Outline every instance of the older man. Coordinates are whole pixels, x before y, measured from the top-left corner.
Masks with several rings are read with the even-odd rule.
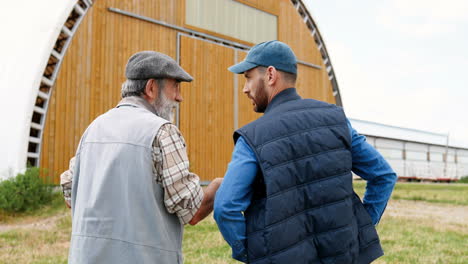
[[[252,48],[244,61],[228,69],[236,74],[244,74],[246,81],[243,91],[250,99],[256,112],[265,113],[258,119],[234,132],[236,143],[232,159],[215,200],[215,218],[222,234],[231,247],[235,259],[253,264],[280,263],[303,264],[319,263],[362,264],[369,263],[383,254],[375,226],[381,217],[396,181],[396,175],[382,156],[353,129],[340,107],[311,99],[302,99],[296,92],[297,61],[293,51],[284,43],[277,41],[268,41]],[[368,181],[363,204],[353,190],[352,182],[352,171]]]
[[[198,176],[190,172],[184,139],[177,127],[169,122],[174,106],[182,101],[179,85],[181,81],[189,82],[194,79],[187,73],[169,56],[154,51],[142,51],[131,56],[127,64],[125,72],[127,79],[122,86],[122,100],[117,106],[93,121],[82,136],[75,158],[70,163],[70,170],[65,172],[61,176],[65,197],[72,210],[72,233],[69,258],[69,263],[182,263],[181,247],[184,223],[195,224],[212,212],[214,194],[222,180],[216,179],[203,191],[200,186]]]

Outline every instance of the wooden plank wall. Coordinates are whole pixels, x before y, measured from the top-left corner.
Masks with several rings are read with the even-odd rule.
[[[130,55],[140,50],[157,50],[176,58],[176,31],[140,20],[109,12],[106,8],[113,7],[139,14],[180,26],[184,26],[185,12],[185,0],[161,1],[146,0],[136,1],[99,0],[91,7],[73,39],[62,64],[51,98],[43,138],[41,156],[41,167],[47,169],[54,178],[56,184],[60,181],[58,175],[68,167],[68,161],[74,154],[82,134],[88,125],[98,116],[117,104],[120,99],[121,84],[125,80],[124,69]],[[234,78],[237,78],[238,116],[238,127],[257,119],[261,115],[254,112],[251,102],[243,93],[244,79],[243,75],[235,75],[226,70],[234,64],[236,52],[238,61],[242,61],[247,53],[240,51],[235,52],[231,48],[183,36],[182,40],[181,60],[182,66],[196,78],[192,84],[182,83],[182,92],[185,99],[181,105],[180,128],[187,142],[192,169],[201,176],[202,181],[223,176],[232,151],[232,133],[234,129]],[[293,49],[300,60],[324,66],[313,38],[295,9],[289,0],[276,1],[269,7],[270,0],[258,0],[254,3],[263,9],[276,8],[279,15],[278,35],[280,40],[289,44]],[[303,97],[335,102],[325,68],[319,70],[300,64],[297,88]]]
[[[326,67],[323,62],[320,52],[310,31],[290,1],[280,1],[279,32],[279,40],[284,42],[290,46],[299,60],[317,65],[322,67],[322,69],[318,69],[303,65],[298,65],[298,79],[296,87],[300,95],[305,98],[311,98],[324,101],[331,103],[336,103],[333,93],[331,84],[326,71]]]
[[[209,180],[219,177],[223,177],[228,163],[230,159],[233,146],[232,134],[234,130],[233,88],[234,76],[226,69],[234,63],[234,50],[230,48],[193,38],[182,36],[181,41],[181,66],[194,76],[195,80],[182,88],[182,94],[185,99],[181,104],[180,113],[180,129],[186,140],[188,148],[191,170],[198,174],[204,180]],[[194,54],[209,54],[209,56],[198,56]]]
[[[176,58],[176,31],[146,22],[107,11],[107,7],[112,6],[124,9],[128,7],[128,1],[109,1],[101,0],[95,2],[77,31],[66,54],[52,94],[43,137],[41,156],[41,167],[47,169],[53,177],[56,184],[59,180],[58,175],[67,168],[69,159],[73,157],[82,134],[88,125],[99,115],[116,105],[120,99],[121,84],[125,80],[124,71],[127,60],[134,53],[141,50],[154,50],[162,52]],[[176,17],[174,1],[140,1],[134,11],[140,11],[142,2],[145,10],[152,10],[155,16],[160,13],[170,17]]]
[[[97,0],[94,5],[99,4],[104,7],[112,7],[120,9],[143,16],[148,17],[168,23],[179,26],[183,26],[185,19],[185,0],[135,0],[131,1],[111,0]]]
[[[293,50],[298,59],[303,61],[321,66],[323,66],[323,62],[319,51],[310,31],[298,13],[293,4],[289,1],[280,1],[280,15],[278,21],[278,32],[279,40],[289,45]]]

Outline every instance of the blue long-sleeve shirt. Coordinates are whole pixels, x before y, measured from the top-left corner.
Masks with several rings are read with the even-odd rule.
[[[243,262],[247,262],[245,244],[246,234],[245,219],[243,213],[249,206],[252,198],[252,184],[260,168],[256,158],[254,152],[243,138],[240,136],[236,143],[233,153],[231,162],[230,162],[222,184],[216,194],[214,208],[214,217],[223,236],[232,249],[232,257]],[[366,138],[355,131],[348,120],[348,126],[351,134],[352,144],[352,171],[367,181],[366,190],[363,200],[364,206],[371,217],[374,224],[378,223],[384,211],[397,179],[396,174],[385,160],[371,145],[366,142]]]

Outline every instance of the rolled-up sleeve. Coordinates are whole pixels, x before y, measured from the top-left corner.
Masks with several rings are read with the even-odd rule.
[[[161,184],[164,190],[164,203],[169,213],[175,213],[182,224],[188,224],[200,207],[203,197],[203,192],[199,182],[199,178],[196,174],[189,172],[189,162],[186,149],[186,145],[182,135],[176,126],[172,124],[165,124],[159,130],[153,145],[153,156],[155,167],[155,173],[156,181]]]
[[[363,204],[371,217],[374,224],[378,223],[384,212],[397,180],[397,176],[389,164],[377,150],[367,142],[365,136],[358,134],[356,130],[353,129],[348,120],[348,126],[351,134],[352,142],[352,171],[367,181],[366,189],[363,200]]]

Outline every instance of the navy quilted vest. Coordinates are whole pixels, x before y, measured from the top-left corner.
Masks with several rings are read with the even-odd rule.
[[[254,193],[251,205],[245,213],[246,220],[247,250],[249,263],[261,264],[266,263],[286,263],[290,264],[311,263],[369,263],[383,254],[375,228],[359,197],[353,191],[351,170],[352,166],[351,139],[344,112],[340,107],[311,99],[301,99],[294,88],[289,88],[277,95],[270,104],[262,117],[234,132],[234,139],[243,136],[256,155],[260,169],[253,186]]]

